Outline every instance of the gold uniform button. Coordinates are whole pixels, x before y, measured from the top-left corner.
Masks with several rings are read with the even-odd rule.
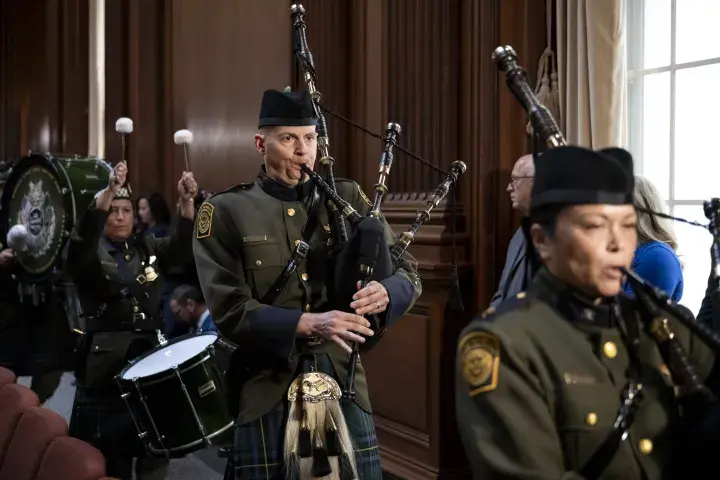
[[[517,300],[518,299],[523,299],[528,295],[524,292],[521,292],[516,295]]]
[[[646,438],[645,439],[641,439],[638,444],[638,448],[641,454],[645,455],[649,455],[652,451],[654,446],[652,441]]]
[[[297,248],[298,244],[299,246],[300,240],[295,240],[294,244]]]
[[[595,425],[597,422],[597,414],[592,412],[590,413],[588,413],[586,417],[586,423],[591,426]]]
[[[607,358],[612,359],[616,357],[618,352],[616,344],[612,342],[605,342],[602,348],[603,352],[603,353]]]
[[[306,304],[305,306],[305,310],[306,312],[310,312],[311,310],[311,306],[310,304]]]
[[[137,313],[139,310],[138,306],[136,305],[137,306],[133,306],[133,312]]]
[[[287,211],[287,214],[292,217],[293,216],[295,215],[295,209],[291,208],[290,207]]]
[[[255,264],[258,268],[259,267],[262,265],[262,261],[260,260],[256,260]]]
[[[124,258],[126,261],[130,261],[131,257],[131,255],[127,254],[124,257]]]
[[[309,278],[309,277],[307,273],[303,273],[302,275],[301,273],[301,278],[303,281],[307,281]]]

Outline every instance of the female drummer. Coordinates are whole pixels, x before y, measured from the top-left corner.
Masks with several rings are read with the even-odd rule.
[[[167,471],[167,460],[147,456],[138,436],[137,431],[114,378],[128,362],[157,345],[157,334],[163,327],[160,305],[163,275],[170,262],[186,262],[192,258],[192,236],[194,213],[193,199],[197,191],[197,184],[191,172],[184,172],[178,184],[178,191],[181,198],[181,216],[172,235],[161,239],[133,233],[133,206],[131,188],[126,182],[128,165],[120,161],[110,174],[109,186],[96,195],[95,202],[76,226],[68,246],[68,268],[77,288],[85,319],[85,332],[76,365],[77,391],[70,426],[71,435],[93,444],[104,454],[107,461],[107,476],[131,480],[133,456],[139,458],[135,468],[138,479],[163,479]]]

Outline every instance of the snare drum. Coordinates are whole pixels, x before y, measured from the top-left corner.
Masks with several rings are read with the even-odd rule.
[[[23,224],[28,231],[27,250],[16,253],[18,262],[22,268],[19,274],[23,282],[36,283],[45,279],[59,263],[62,249],[74,226],[90,205],[96,192],[108,185],[111,166],[102,159],[73,156],[59,156],[32,154],[23,158],[13,167],[2,192],[2,225],[0,229],[3,240],[11,227],[17,224]]]
[[[213,356],[213,344],[218,338],[215,332],[185,335],[161,345],[132,361],[116,378],[135,423],[140,437],[149,453],[158,456],[179,457],[226,440],[226,435],[231,433],[234,422],[228,411],[221,375]]]

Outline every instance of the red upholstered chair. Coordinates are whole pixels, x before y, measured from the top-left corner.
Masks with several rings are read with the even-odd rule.
[[[59,437],[52,441],[45,453],[36,480],[97,480],[105,476],[106,463],[104,457],[99,450],[87,443],[72,437]]]
[[[68,435],[68,425],[64,418],[51,410],[40,407],[33,407],[25,412],[18,423],[6,454],[5,460],[0,469],[0,480],[34,480],[39,469],[44,455],[49,445],[55,438]]]
[[[7,384],[15,383],[16,379],[16,375],[10,370],[4,367],[0,367],[0,388]]]
[[[14,433],[17,425],[23,413],[31,408],[39,406],[39,400],[37,395],[28,388],[17,384],[8,384],[0,389],[0,466],[3,465],[7,450]]]

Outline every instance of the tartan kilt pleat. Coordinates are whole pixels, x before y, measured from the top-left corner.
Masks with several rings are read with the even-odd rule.
[[[106,458],[122,458],[145,457],[147,454],[141,442],[129,411],[120,396],[120,391],[116,393],[78,386],[69,425],[69,435],[84,441],[101,451]]]
[[[285,480],[284,459],[283,449],[286,423],[288,417],[289,407],[287,401],[282,401],[272,410],[257,420],[235,427],[232,446],[223,480]],[[350,434],[356,447],[355,454],[359,480],[382,480],[382,474],[378,443],[372,416],[361,408],[354,402],[347,404],[343,404],[342,408]]]

